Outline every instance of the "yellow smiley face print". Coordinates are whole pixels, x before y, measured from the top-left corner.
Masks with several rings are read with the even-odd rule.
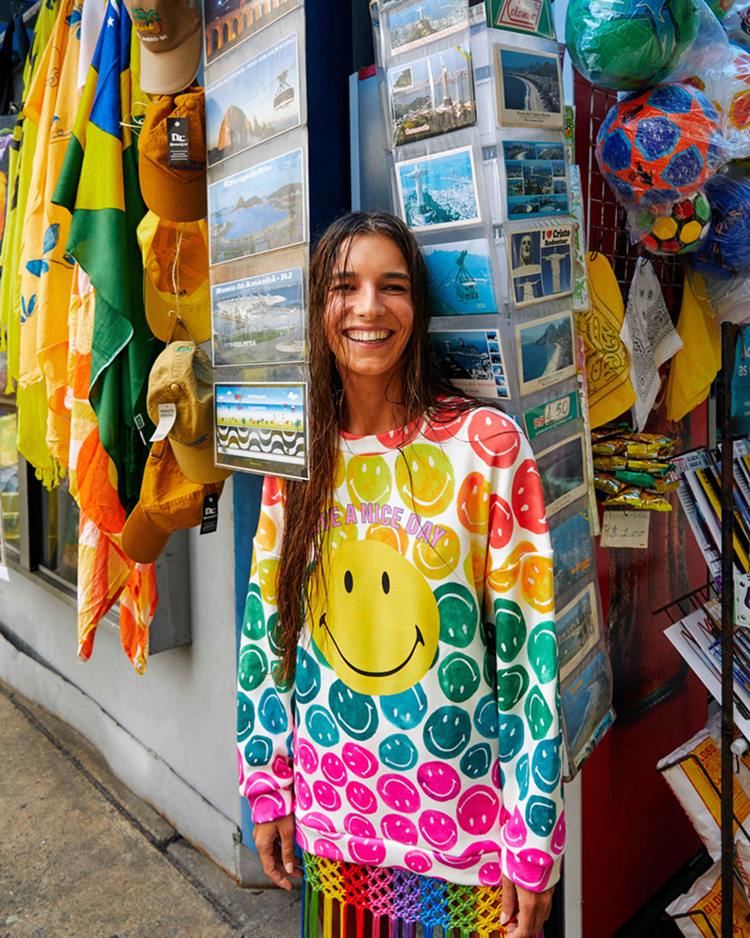
[[[440,631],[440,622],[437,602],[426,580],[408,560],[388,545],[374,539],[343,544],[330,553],[327,568],[327,590],[318,583],[311,611],[312,639],[340,679],[350,688],[359,693],[373,695],[388,695],[400,693],[416,684],[430,668],[436,654]]]

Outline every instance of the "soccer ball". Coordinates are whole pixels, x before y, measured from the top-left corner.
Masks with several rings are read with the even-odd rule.
[[[646,209],[642,210],[636,222],[638,228],[648,228],[647,232],[640,240],[641,244],[652,253],[666,255],[677,255],[689,253],[697,249],[708,233],[711,217],[711,209],[708,200],[700,190],[674,204],[666,213],[659,213]]]
[[[690,264],[701,272],[727,278],[750,269],[750,179],[719,175],[708,181],[705,188],[711,207],[711,225],[707,236],[696,252],[690,255]]]
[[[682,54],[694,39],[698,29],[697,6],[693,0],[571,0],[567,8],[566,25],[566,42],[574,65],[581,74],[595,85],[612,90],[636,90],[656,85],[672,72]]]
[[[705,95],[690,85],[675,84],[658,87],[620,101],[611,108],[597,135],[596,154],[601,172],[619,200],[626,204],[651,206],[669,205],[694,192],[714,173],[720,162],[718,146],[719,118],[714,107]]]

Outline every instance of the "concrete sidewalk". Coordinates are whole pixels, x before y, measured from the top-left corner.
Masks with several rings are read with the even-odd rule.
[[[163,819],[114,778],[98,752],[71,728],[0,682],[0,938],[229,938],[236,935],[257,938],[295,938],[299,934],[300,894],[273,889],[241,889],[215,865],[196,851]]]

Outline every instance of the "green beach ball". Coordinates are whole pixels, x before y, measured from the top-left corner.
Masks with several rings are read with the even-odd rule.
[[[698,14],[695,0],[571,0],[567,9],[566,26],[566,42],[575,68],[593,84],[611,90],[635,90],[649,87],[662,81],[673,71],[680,57],[696,37],[698,26]]]

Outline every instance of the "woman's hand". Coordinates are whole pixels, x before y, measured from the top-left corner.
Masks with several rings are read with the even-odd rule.
[[[253,838],[264,872],[273,883],[289,892],[293,887],[287,876],[299,877],[301,873],[301,865],[295,860],[294,849],[294,816],[290,814],[278,820],[254,825]]]
[[[502,881],[502,907],[501,924],[505,925],[507,935],[513,938],[536,938],[550,914],[554,887],[539,893],[530,891],[517,886],[503,874]]]

